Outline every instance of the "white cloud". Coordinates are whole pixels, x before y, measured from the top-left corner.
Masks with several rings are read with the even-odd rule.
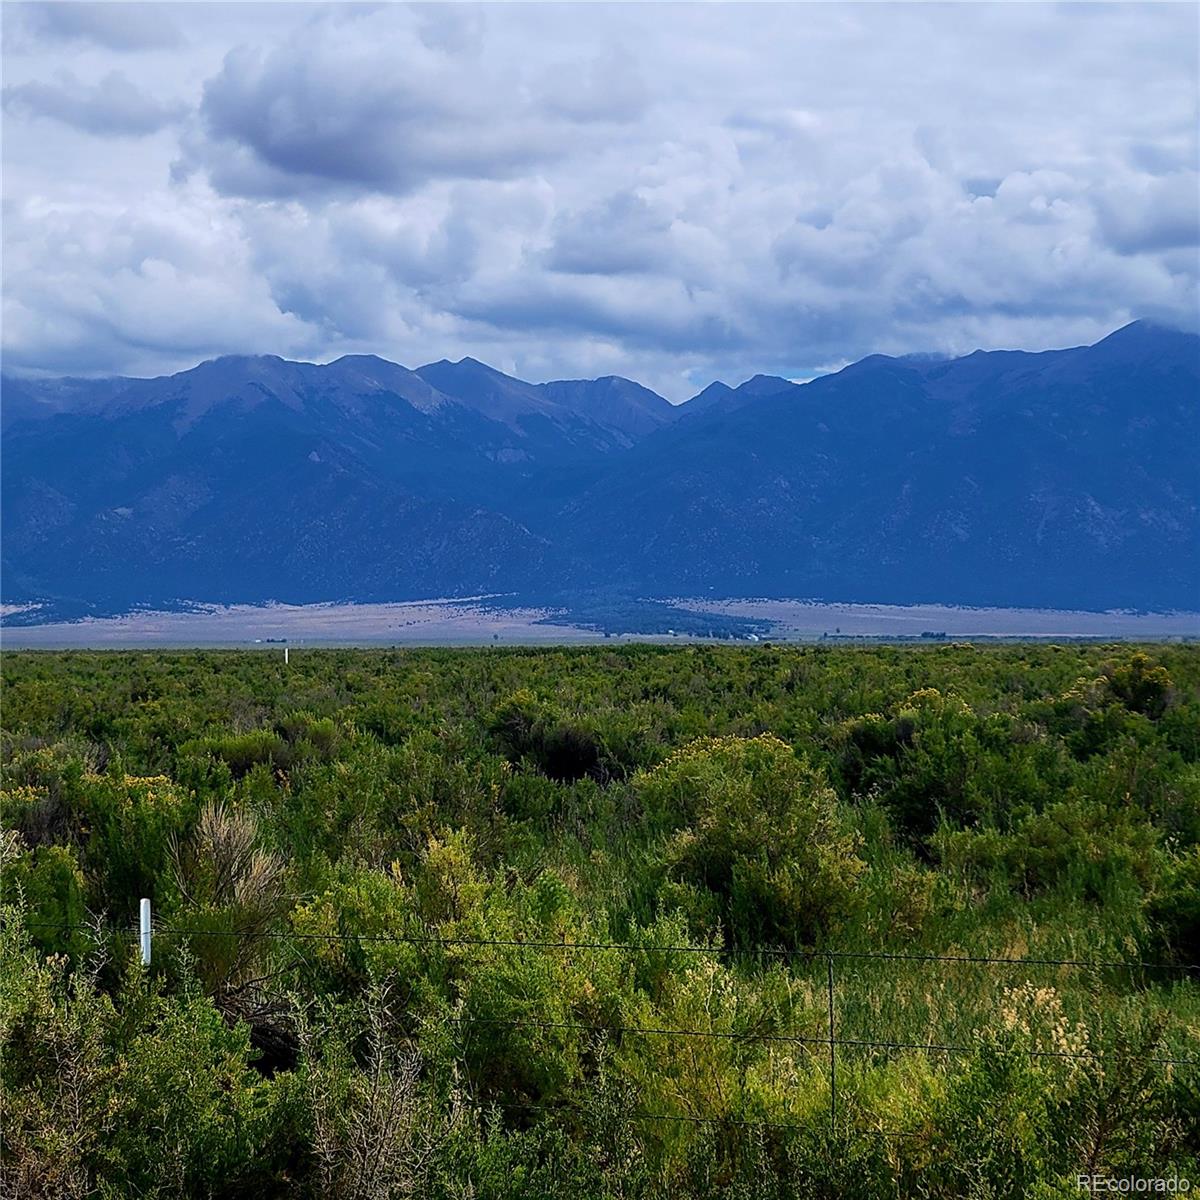
[[[109,211],[49,206],[39,202],[9,205],[6,212],[4,314],[6,367],[66,373],[163,373],[218,354],[281,347],[291,352],[314,352],[320,348],[300,319],[280,311],[264,278],[250,268],[250,250],[236,222],[212,220],[203,199],[174,196],[167,206],[150,200],[135,208]]]
[[[183,105],[160,102],[135,85],[121,71],[111,71],[94,85],[83,84],[69,72],[64,72],[53,84],[35,80],[3,88],[3,108],[12,113],[56,120],[87,134],[100,137],[123,136],[140,136],[156,132],[181,118],[184,112]]]
[[[5,362],[50,370],[136,370],[189,365],[198,355],[235,350],[326,356],[367,349],[411,364],[466,353],[539,378],[619,371],[681,398],[716,375],[734,381],[759,371],[798,377],[863,353],[1075,344],[1141,315],[1185,323],[1196,310],[1197,10],[1177,5],[427,6],[275,6],[154,8],[141,45],[124,12],[102,19],[29,9],[6,44]]]
[[[12,35],[18,42],[40,38],[69,43],[93,43],[114,51],[139,51],[178,46],[183,40],[167,5],[112,1],[98,3],[93,0],[51,0],[43,3],[13,3],[6,5],[6,21],[17,26]]]

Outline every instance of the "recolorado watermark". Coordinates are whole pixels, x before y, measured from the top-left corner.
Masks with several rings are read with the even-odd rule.
[[[1076,1182],[1080,1189],[1092,1194],[1105,1193],[1130,1194],[1186,1194],[1192,1190],[1191,1180],[1175,1175],[1164,1177],[1143,1177],[1131,1176],[1117,1177],[1094,1174],[1090,1175],[1081,1174],[1076,1176]]]

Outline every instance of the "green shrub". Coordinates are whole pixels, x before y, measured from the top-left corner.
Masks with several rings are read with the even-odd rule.
[[[1189,851],[1171,862],[1159,887],[1149,901],[1147,913],[1159,941],[1176,961],[1192,964],[1200,964],[1200,847],[1192,847]]]
[[[202,808],[194,830],[186,840],[172,842],[172,875],[182,906],[177,920],[189,932],[180,936],[180,942],[188,946],[198,977],[210,992],[219,994],[239,986],[257,972],[273,928],[289,908],[285,892],[285,865],[279,856],[262,848],[257,822],[249,811],[211,803]]]
[[[878,792],[880,802],[891,812],[898,830],[918,848],[943,819],[959,825],[973,824],[990,811],[992,799],[975,786],[984,757],[981,724],[961,698],[943,695],[937,689],[926,688],[913,693],[887,718],[874,713],[848,722],[841,729],[840,769],[851,790],[860,794]]]
[[[866,865],[856,855],[856,839],[841,820],[835,795],[820,773],[776,737],[764,734],[756,738],[704,739],[691,744],[635,780],[635,789],[653,824],[676,829],[665,845],[665,860],[671,876],[710,891],[720,898],[722,916],[735,942],[804,945],[832,932],[849,916],[857,901],[857,882]]]
[[[938,858],[950,870],[963,873],[974,880],[1017,888],[1028,896],[1052,890],[1090,902],[1104,901],[1124,885],[1140,893],[1149,889],[1158,869],[1157,840],[1153,829],[1127,812],[1114,814],[1072,798],[1049,806],[1044,812],[1030,814],[1007,834],[995,829],[959,830],[947,825],[940,828],[931,840]]]
[[[157,909],[166,906],[175,898],[169,859],[172,841],[185,833],[195,816],[195,805],[165,776],[142,777],[125,774],[115,761],[104,775],[84,774],[68,792],[70,808],[83,845],[82,859],[92,907],[108,911],[115,919],[133,920],[141,897],[151,897]]]
[[[234,778],[241,778],[255,766],[263,764],[286,768],[293,762],[294,754],[289,743],[273,730],[257,729],[241,733],[231,733],[208,737],[185,745],[181,751],[186,754],[208,754],[227,765]]]
[[[32,941],[47,953],[64,952],[77,959],[87,951],[89,944],[82,927],[87,919],[84,878],[73,849],[65,845],[48,845],[20,851],[19,835],[0,833],[0,837],[11,837],[12,843],[0,853],[0,904],[19,908],[23,913]]]
[[[1153,719],[1161,717],[1173,697],[1173,683],[1166,669],[1160,665],[1154,665],[1145,653],[1137,652],[1125,663],[1106,667],[1104,674],[1110,693],[1130,711],[1141,713]]]
[[[231,1028],[194,988],[168,997],[137,968],[124,978],[114,996],[100,991],[92,975],[67,971],[62,960],[42,959],[7,927],[0,929],[0,1082],[5,1097],[3,1149],[0,1153],[0,1189],[7,1195],[36,1197],[141,1195],[148,1197],[270,1195],[299,1133],[291,1080],[266,1081],[250,1068],[246,1028]]]

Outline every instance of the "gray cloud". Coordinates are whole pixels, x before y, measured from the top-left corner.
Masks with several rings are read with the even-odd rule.
[[[1176,171],[1170,175],[1133,177],[1099,192],[1097,203],[1100,225],[1110,245],[1125,254],[1200,246],[1200,173],[1194,171]]]
[[[865,353],[1079,344],[1138,316],[1185,323],[1197,309],[1197,10],[1184,5],[970,5],[910,5],[274,6],[138,6],[176,40],[138,58],[138,74],[116,75],[139,34],[107,15],[104,35],[80,33],[79,11],[22,21],[23,37],[6,41],[5,362],[51,370],[167,370],[221,349],[322,357],[368,349],[410,364],[468,353],[535,378],[627,373],[678,399],[717,376],[735,381],[761,370],[796,377]],[[102,84],[63,80],[67,46],[77,75]],[[101,140],[104,134],[154,131],[160,136]]]
[[[555,223],[553,244],[546,253],[546,264],[552,271],[587,274],[623,274],[644,272],[661,267],[669,257],[670,215],[655,212],[641,197],[633,193],[623,192],[610,196],[602,203],[578,213],[563,214]]]
[[[78,2],[71,0],[57,0],[46,3],[20,3],[8,5],[9,19],[16,18],[26,34],[64,41],[89,42],[117,51],[137,51],[178,46],[182,40],[178,26],[165,6],[140,3],[124,3],[113,0]]]
[[[202,110],[209,142],[194,141],[191,148],[220,190],[242,194],[278,195],[332,186],[405,192],[437,178],[510,178],[569,149],[565,129],[521,94],[515,80],[473,53],[474,40],[443,36],[431,37],[429,13],[422,14],[421,24],[395,21],[392,13],[381,14],[390,36],[378,38],[362,32],[368,22],[327,24],[316,39],[304,31],[270,52],[243,47],[228,54],[219,73],[205,85]]]
[[[32,81],[3,88],[3,104],[6,111],[56,120],[95,136],[140,136],[156,132],[181,118],[185,110],[181,104],[161,103],[135,85],[120,71],[111,71],[96,84],[88,85],[65,73],[56,83]]]
[[[480,11],[465,5],[453,5],[441,3],[418,3],[410,6],[417,19],[416,31],[422,42],[431,49],[449,53],[478,53],[484,45],[484,25]]]
[[[636,349],[685,353],[700,344],[710,353],[741,353],[753,346],[755,338],[740,326],[741,312],[727,306],[721,293],[700,293],[675,280],[659,277],[632,282],[592,275],[574,278],[547,276],[534,280],[472,281],[456,298],[455,313],[511,335],[516,329],[540,333],[588,335],[611,338]]]
[[[538,89],[542,101],[547,109],[575,121],[628,123],[642,116],[651,103],[651,94],[642,72],[630,53],[613,46],[598,58],[583,62],[567,62],[556,64],[547,71]]]

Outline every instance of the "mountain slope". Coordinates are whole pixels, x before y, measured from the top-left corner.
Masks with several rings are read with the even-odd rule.
[[[957,359],[871,357],[803,386],[760,375],[736,388],[714,384],[681,408],[620,377],[529,385],[469,358],[411,370],[372,356],[350,356],[322,366],[261,357],[219,359],[155,380],[4,380],[2,595],[6,602],[50,598],[114,607],[167,600],[384,599],[496,591],[536,594],[598,588],[641,594],[801,595],[832,599],[1087,607],[1195,608],[1200,600],[1200,338],[1136,323],[1089,347],[1042,353],[980,352]]]
[[[714,382],[682,404],[677,411],[678,417],[690,419],[702,414],[718,410],[723,413],[728,413],[759,397],[787,392],[796,385],[783,378],[758,374],[734,389],[719,381]]]
[[[454,363],[444,360],[418,368],[416,373],[425,381],[472,410],[518,429],[527,430],[546,420],[554,423],[580,445],[591,444],[602,450],[631,445],[639,436],[670,423],[676,411],[668,401],[641,385],[613,375],[594,380],[567,380],[531,385],[468,357]]]
[[[952,361],[870,358],[823,379],[734,405],[726,401],[643,441],[565,511],[562,539],[577,563],[654,592],[824,596],[830,598],[1069,606],[1195,606],[1200,598],[1200,479],[1195,466],[1200,437],[1200,338],[1134,324],[1091,347],[1042,354],[980,353]]]
[[[264,356],[222,358],[160,380],[105,380],[88,388],[56,382],[5,381],[5,408],[17,397],[4,437],[4,597],[54,596],[116,604],[184,596],[231,599],[287,595],[297,599],[467,592],[524,585],[541,571],[547,542],[524,522],[533,498],[556,495],[564,480],[592,479],[596,457],[629,443],[631,437],[607,406],[602,421],[589,417],[584,396],[571,408],[533,389],[533,403],[500,403],[494,394],[467,401],[441,391],[417,373],[372,356],[351,356],[322,367]]]

